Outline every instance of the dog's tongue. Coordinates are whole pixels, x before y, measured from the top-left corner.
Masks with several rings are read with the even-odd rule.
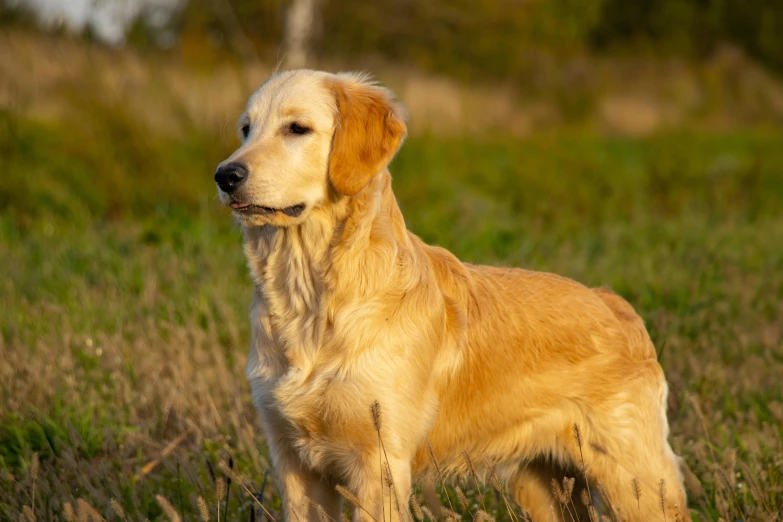
[[[230,204],[231,208],[238,209],[245,208],[250,206],[251,205],[247,203],[243,203],[235,202]]]

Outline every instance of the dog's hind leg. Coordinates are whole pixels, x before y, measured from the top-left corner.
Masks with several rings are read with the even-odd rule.
[[[616,455],[604,455],[589,459],[588,472],[605,501],[618,522],[665,520],[672,522],[682,522],[691,520],[687,507],[685,491],[676,458],[667,444],[666,444],[650,448],[628,448],[627,452]]]
[[[533,522],[573,522],[589,521],[587,510],[580,500],[580,493],[585,487],[585,481],[576,470],[568,469],[549,459],[540,458],[522,464],[519,469],[510,479],[509,486],[517,503]],[[564,478],[573,479],[570,487],[564,484]]]
[[[591,408],[579,426],[577,435],[567,445],[566,451],[570,454],[574,464],[584,471],[591,483],[600,494],[618,522],[641,522],[654,521],[681,522],[690,520],[679,462],[667,441],[668,426],[664,408],[666,397],[665,383],[661,383],[661,387],[657,392],[646,382]]]

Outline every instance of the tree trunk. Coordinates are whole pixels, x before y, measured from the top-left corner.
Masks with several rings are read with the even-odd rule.
[[[285,66],[290,69],[306,67],[309,61],[309,40],[312,30],[315,14],[317,0],[292,0],[286,15],[284,36]]]

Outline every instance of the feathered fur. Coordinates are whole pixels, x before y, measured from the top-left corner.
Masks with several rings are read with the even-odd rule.
[[[306,202],[306,211],[295,219],[282,214],[242,217],[246,256],[257,288],[251,310],[252,342],[246,371],[263,422],[288,520],[315,520],[318,514],[304,499],[319,503],[334,520],[339,518],[340,499],[333,486],[341,483],[364,506],[357,514],[394,520],[408,516],[390,507],[382,470],[388,465],[400,506],[407,506],[412,477],[432,470],[427,440],[444,473],[465,474],[465,451],[479,467],[491,467],[511,485],[516,498],[535,520],[548,520],[556,501],[549,487],[567,469],[584,471],[589,479],[600,483],[620,520],[649,521],[660,517],[659,483],[664,479],[669,494],[663,502],[668,521],[688,517],[681,475],[667,439],[666,381],[642,321],[627,301],[606,289],[591,289],[555,274],[464,264],[445,249],[430,246],[408,231],[392,190],[388,164],[405,137],[405,124],[389,92],[355,76],[296,70],[271,79],[252,97],[245,119],[258,128],[230,159],[252,165],[244,194],[252,203],[269,206]],[[287,124],[284,114],[293,114],[312,128],[308,136],[280,135]],[[377,400],[382,414],[381,445],[369,409]],[[581,447],[574,436],[574,425],[579,427]],[[240,196],[220,194],[224,202]],[[640,502],[634,494],[635,485],[641,489]]]

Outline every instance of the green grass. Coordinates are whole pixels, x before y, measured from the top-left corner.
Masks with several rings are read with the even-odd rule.
[[[115,498],[130,519],[165,517],[154,495],[163,495],[185,517],[196,518],[196,497],[203,496],[216,518],[215,480],[218,462],[231,456],[251,491],[258,492],[269,464],[242,370],[250,335],[246,316],[252,288],[242,256],[239,231],[215,200],[211,172],[232,145],[220,137],[193,130],[180,136],[163,138],[115,105],[74,98],[86,116],[76,121],[41,121],[11,110],[0,114],[0,154],[5,170],[0,188],[0,508],[0,519],[18,519],[36,489],[35,512],[39,519],[64,518],[66,504],[83,498],[107,519],[117,518],[108,505]],[[783,507],[783,322],[783,132],[772,129],[718,134],[673,132],[641,140],[561,132],[519,140],[498,135],[475,138],[410,137],[392,166],[394,186],[410,228],[429,242],[445,246],[467,261],[512,265],[556,272],[595,286],[608,285],[630,300],[647,321],[671,386],[670,415],[673,445],[702,481],[705,493],[691,497],[692,507],[705,520],[773,520]],[[234,484],[226,509],[231,520],[249,519],[252,500]],[[276,514],[279,500],[272,479],[264,492],[265,505]],[[509,518],[497,497],[486,495],[498,519]],[[29,467],[35,452],[42,462],[34,486]],[[163,447],[184,433],[187,437],[162,459]],[[143,476],[142,466],[157,459],[159,465]]]

